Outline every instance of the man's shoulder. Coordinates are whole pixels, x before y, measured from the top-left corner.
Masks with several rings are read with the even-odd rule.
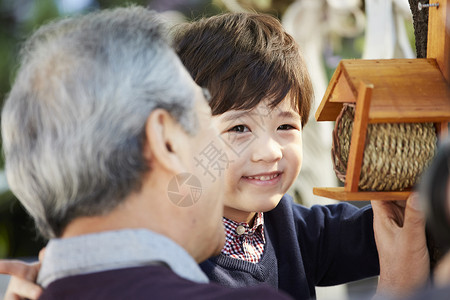
[[[212,283],[196,283],[180,277],[167,267],[163,266],[149,266],[147,267],[138,267],[113,270],[68,277],[56,281],[50,284],[43,294],[42,299],[119,299],[149,299],[147,298],[158,299],[180,298],[187,299],[228,299],[233,296],[241,298],[252,299],[290,299],[287,297],[283,298],[283,295],[265,286],[248,288],[233,289],[225,287]]]

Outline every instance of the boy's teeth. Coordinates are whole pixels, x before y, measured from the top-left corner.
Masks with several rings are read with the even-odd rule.
[[[265,176],[249,176],[246,178],[253,179],[264,181],[270,180],[278,176],[278,174],[273,174],[275,175]]]

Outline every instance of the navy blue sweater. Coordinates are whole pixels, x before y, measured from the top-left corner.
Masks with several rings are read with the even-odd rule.
[[[360,209],[352,205],[345,203],[334,205],[306,207],[293,203],[292,198],[286,194],[275,209],[264,214],[264,232],[266,240],[265,250],[260,262],[256,264],[222,255],[210,259],[201,264],[201,267],[211,280],[227,286],[238,287],[255,285],[261,283],[266,283],[274,287],[281,289],[297,299],[309,299],[315,297],[315,286],[327,286],[334,285],[374,276],[379,274],[379,267],[378,256],[373,231],[373,214],[370,206]]]
[[[266,299],[288,300],[288,297],[277,292],[273,289],[266,286],[251,287],[235,289],[227,288],[213,283],[203,284],[197,283],[181,278],[168,268],[164,266],[145,266],[143,267],[126,268],[108,271],[98,272],[62,278],[51,283],[44,291],[39,299],[42,300],[107,300],[119,299],[117,300],[131,299],[135,300],[146,299],[164,300],[169,299],[191,299],[200,300],[221,299],[225,300],[234,299],[253,299],[257,300]]]

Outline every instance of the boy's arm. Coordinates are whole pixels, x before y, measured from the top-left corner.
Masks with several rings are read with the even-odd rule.
[[[319,286],[327,286],[341,284],[379,275],[379,262],[373,229],[373,213],[371,207],[358,208],[350,203],[344,203],[322,206],[313,206],[304,226],[308,237],[314,237],[306,240],[304,235],[299,235],[299,243],[303,243],[303,252],[309,254],[304,258],[307,268],[306,272],[314,275],[314,285]]]
[[[424,285],[429,275],[429,256],[426,244],[425,229],[425,219],[420,209],[420,205],[418,195],[412,194],[408,200],[404,203],[389,201],[372,201],[372,206],[374,214],[374,228],[375,238],[378,250],[380,263],[380,278],[377,290],[377,294],[389,294],[395,296],[405,296]]]

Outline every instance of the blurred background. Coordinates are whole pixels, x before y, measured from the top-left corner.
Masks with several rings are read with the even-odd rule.
[[[133,3],[145,6],[163,13],[169,22],[174,24],[228,11],[256,11],[270,14],[281,20],[285,28],[298,42],[303,53],[314,84],[316,98],[314,110],[304,132],[304,162],[299,178],[290,192],[298,202],[307,205],[332,203],[331,200],[320,198],[312,195],[312,186],[335,186],[339,185],[333,171],[330,152],[333,124],[315,122],[314,113],[320,102],[330,78],[341,58],[416,58],[416,51],[412,10],[417,1],[411,0],[226,0],[149,0],[131,1],[109,0],[0,0],[0,100],[4,100],[14,79],[17,62],[17,54],[23,41],[31,32],[42,24],[63,16],[84,13],[88,11]],[[47,243],[37,235],[32,221],[8,188],[3,168],[3,156],[0,160],[0,258],[17,258],[27,260],[35,260],[40,249]],[[335,289],[332,294],[319,292],[318,299],[345,299],[347,295],[374,288],[374,280],[368,280],[358,284],[349,285]],[[0,297],[8,280],[5,276],[0,276]],[[367,203],[353,203],[359,206]]]

